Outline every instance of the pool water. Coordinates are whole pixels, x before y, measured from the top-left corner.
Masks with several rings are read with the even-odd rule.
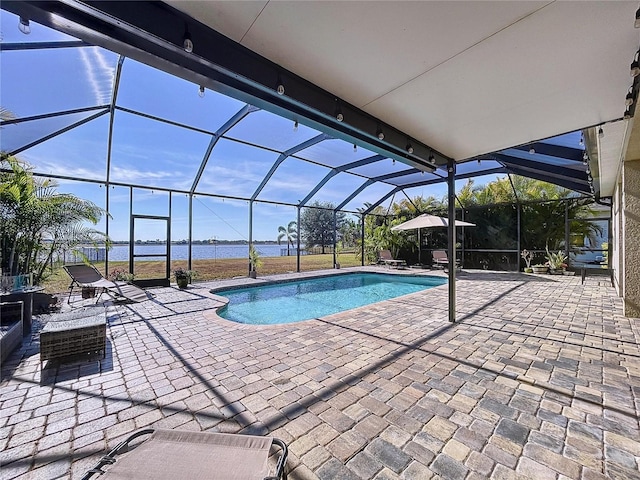
[[[274,324],[291,323],[320,317],[408,294],[445,284],[447,279],[430,276],[417,276],[368,273],[356,273],[242,288],[218,291],[214,292],[229,299],[229,304],[219,312],[220,317],[240,323],[253,324]]]

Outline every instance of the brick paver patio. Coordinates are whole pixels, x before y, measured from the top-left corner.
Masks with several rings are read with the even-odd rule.
[[[214,284],[198,284],[183,292],[174,288],[153,289],[156,298],[141,304],[109,305],[107,359],[53,365],[40,371],[37,321],[32,339],[3,364],[0,388],[1,478],[79,478],[106,450],[134,430],[149,426],[275,435],[290,444],[289,479],[512,479],[635,479],[640,464],[640,320],[623,318],[620,301],[606,279],[590,278],[582,286],[578,277],[477,272],[462,272],[458,279],[458,323],[447,323],[447,285],[320,319],[277,326],[243,326],[218,318],[213,312],[219,301],[207,291]]]

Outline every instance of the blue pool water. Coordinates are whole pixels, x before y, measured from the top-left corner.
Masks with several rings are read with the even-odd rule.
[[[298,281],[219,291],[214,292],[229,299],[229,305],[218,313],[222,317],[239,323],[254,324],[274,324],[291,323],[320,317],[445,284],[447,279],[428,276],[415,276],[368,273],[359,273],[325,277]]]

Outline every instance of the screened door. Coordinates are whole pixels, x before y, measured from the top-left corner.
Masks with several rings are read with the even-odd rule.
[[[170,282],[170,256],[171,250],[170,237],[170,218],[162,216],[132,215],[130,233],[130,270],[134,275],[136,284],[143,286],[168,286]]]

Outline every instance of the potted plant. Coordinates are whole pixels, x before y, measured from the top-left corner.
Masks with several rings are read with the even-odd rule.
[[[549,273],[554,274],[558,274],[562,275],[567,266],[565,262],[567,258],[564,252],[560,250],[556,253],[550,252],[548,248],[546,249],[547,255],[546,254],[547,264],[549,268]]]
[[[249,277],[255,279],[257,276],[257,269],[261,267],[263,263],[260,257],[260,255],[258,251],[252,244],[249,249],[250,270]]]
[[[533,273],[540,274],[547,273],[548,269],[548,266],[543,264],[537,264],[532,266]]]
[[[130,273],[126,270],[121,268],[117,268],[113,270],[109,276],[109,280],[116,282],[120,282],[131,283],[135,278],[134,274]]]
[[[531,262],[533,258],[533,257],[532,253],[525,249],[521,252],[521,256],[524,260],[526,264],[525,270],[524,268],[525,273],[533,273],[534,271],[531,267]]]
[[[174,274],[177,284],[179,288],[183,289],[187,288],[188,285],[197,274],[197,272],[193,270],[187,270],[180,267],[174,270]]]

